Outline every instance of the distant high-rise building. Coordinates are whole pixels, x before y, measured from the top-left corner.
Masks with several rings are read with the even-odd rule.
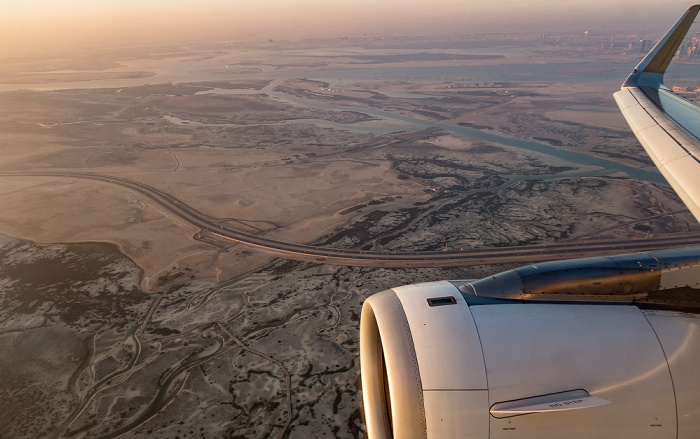
[[[589,31],[586,30],[584,33],[584,39],[587,40],[589,35]]]
[[[644,39],[645,40],[640,40],[640,53],[646,53],[650,50],[651,42],[652,41],[648,40]]]

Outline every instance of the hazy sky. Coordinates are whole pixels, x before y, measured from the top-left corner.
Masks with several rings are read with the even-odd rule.
[[[394,35],[524,31],[542,32],[580,29],[629,31],[658,24],[659,29],[667,29],[691,3],[685,1],[671,0],[640,0],[634,1],[596,0],[430,0],[188,0],[0,0],[0,51],[16,53],[34,52],[44,49],[55,50],[67,44],[79,47],[97,47],[104,45],[160,44],[164,42],[185,43],[189,41],[222,40],[300,39],[318,37],[356,36],[366,32],[373,35]]]

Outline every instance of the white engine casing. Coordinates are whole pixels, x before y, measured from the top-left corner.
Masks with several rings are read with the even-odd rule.
[[[533,438],[700,438],[700,316],[680,312],[640,310],[637,306],[604,304],[509,303],[469,306],[460,291],[450,282],[444,281],[393,288],[368,298],[363,307],[361,326],[361,359],[363,394],[369,438]],[[525,413],[509,411],[513,406],[526,406]],[[546,409],[537,411],[533,406],[544,401]]]

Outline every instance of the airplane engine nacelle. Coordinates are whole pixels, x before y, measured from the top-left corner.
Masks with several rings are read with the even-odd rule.
[[[700,315],[676,312],[642,310],[634,305],[535,303],[507,302],[492,304],[470,305],[454,284],[446,281],[393,288],[368,298],[363,307],[361,323],[361,369],[366,422],[370,438],[472,438],[476,439],[519,438],[699,438],[700,431]]]

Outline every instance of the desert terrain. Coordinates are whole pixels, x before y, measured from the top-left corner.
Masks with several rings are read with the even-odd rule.
[[[0,68],[0,402],[0,437],[21,438],[252,438],[365,437],[359,379],[359,317],[365,297],[393,286],[442,279],[476,279],[516,266],[504,260],[458,266],[434,263],[431,268],[337,265],[296,257],[216,235],[216,227],[274,241],[371,253],[468,252],[479,249],[685,237],[690,244],[700,236],[700,227],[655,169],[617,111],[612,96],[641,54],[600,48],[600,42],[519,36],[509,39],[476,37],[469,39],[420,38],[289,42],[115,51],[50,60],[14,60]],[[685,63],[676,83],[693,86],[692,65]],[[203,230],[190,218],[196,214],[212,229]]]

